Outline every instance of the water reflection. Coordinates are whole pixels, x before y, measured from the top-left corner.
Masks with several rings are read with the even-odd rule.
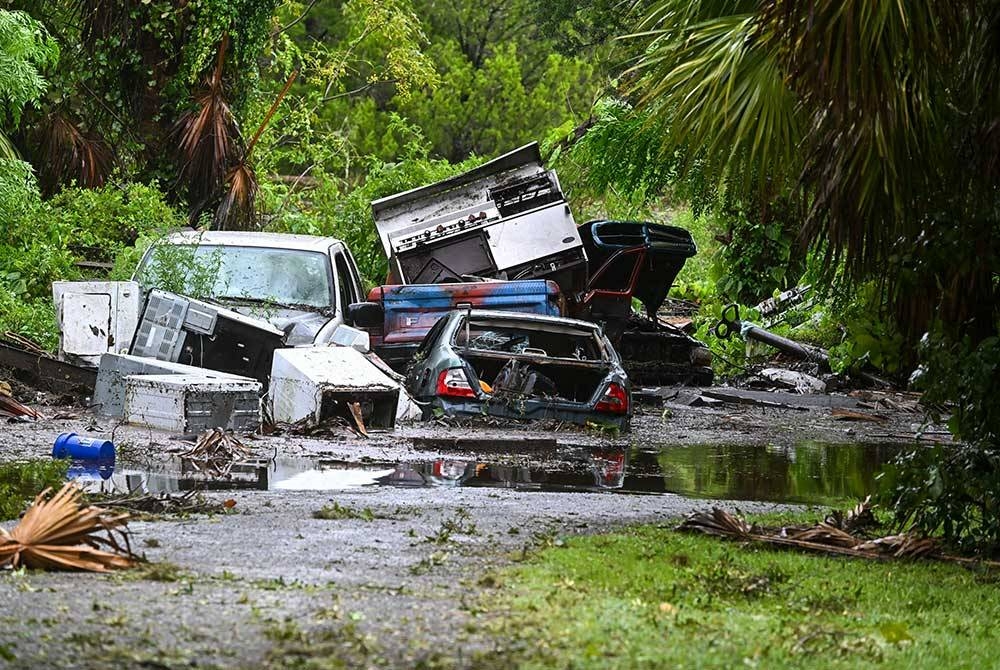
[[[631,465],[652,489],[672,492],[694,497],[721,499],[810,503],[820,504],[831,503],[848,498],[861,498],[875,490],[877,476],[902,448],[898,445],[854,444],[831,444],[804,442],[794,446],[706,445],[675,447],[659,451],[640,451],[635,453]],[[653,476],[642,477],[643,472]]]
[[[89,490],[113,493],[232,489],[278,490],[339,490],[372,486],[415,487],[494,487],[529,491],[646,493],[671,493],[704,498],[826,504],[849,498],[860,498],[874,490],[877,475],[901,448],[894,445],[836,445],[807,442],[791,447],[712,445],[633,449],[631,453],[615,448],[566,448],[542,460],[526,456],[449,458],[420,461],[369,463],[284,459],[236,464],[226,478],[210,477],[188,462],[177,461],[148,468],[135,468],[119,464],[78,464],[70,468],[70,477],[80,480]]]

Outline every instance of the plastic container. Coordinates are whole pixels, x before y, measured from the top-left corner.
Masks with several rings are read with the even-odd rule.
[[[70,458],[78,460],[93,460],[112,461],[115,457],[115,447],[111,441],[97,438],[80,437],[75,433],[64,433],[56,438],[52,452],[53,458]]]

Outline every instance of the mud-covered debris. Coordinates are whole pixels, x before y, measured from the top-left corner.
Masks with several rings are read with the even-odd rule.
[[[878,415],[869,414],[842,408],[832,408],[831,414],[835,421],[858,421],[880,423],[887,421],[887,417]]]
[[[253,455],[252,451],[248,448],[233,434],[217,428],[204,432],[193,448],[180,454],[181,458],[187,460],[198,470],[212,476],[218,477],[227,475],[237,461],[250,459]]]
[[[235,507],[236,501],[232,499],[221,501],[206,498],[201,492],[193,490],[180,494],[174,494],[165,492],[155,493],[132,492],[124,495],[91,497],[91,501],[110,509],[142,514],[197,514],[220,513]]]
[[[780,388],[792,390],[798,394],[823,393],[827,390],[826,383],[816,377],[801,372],[780,368],[765,368],[759,373],[761,377]]]
[[[14,398],[10,384],[6,382],[0,381],[0,417],[25,418],[37,420],[44,418],[39,412],[21,403]]]

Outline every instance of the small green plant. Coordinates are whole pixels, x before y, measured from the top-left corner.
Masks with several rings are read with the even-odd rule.
[[[0,464],[0,520],[17,518],[35,496],[47,488],[57,489],[65,482],[68,466],[68,461],[39,459],[33,460]]]
[[[334,520],[355,519],[370,522],[380,517],[368,507],[360,509],[340,505],[337,501],[332,504],[326,505],[312,513],[313,518],[324,520]]]

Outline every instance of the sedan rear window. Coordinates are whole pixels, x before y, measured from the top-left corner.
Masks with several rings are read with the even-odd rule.
[[[581,360],[601,361],[605,359],[603,348],[595,332],[591,330],[556,324],[494,319],[463,318],[453,340],[453,345],[464,349],[521,355],[533,355]]]

